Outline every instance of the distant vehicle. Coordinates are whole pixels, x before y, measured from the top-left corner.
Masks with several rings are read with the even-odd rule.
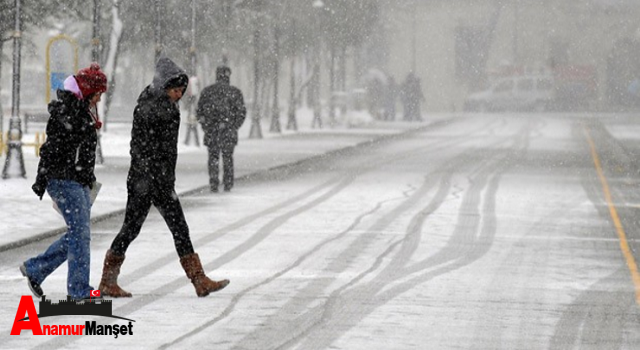
[[[540,112],[546,111],[550,109],[554,101],[554,87],[553,78],[549,76],[514,76],[499,79],[486,90],[470,94],[465,101],[464,107],[466,111],[486,112],[489,111],[521,111],[526,110]]]

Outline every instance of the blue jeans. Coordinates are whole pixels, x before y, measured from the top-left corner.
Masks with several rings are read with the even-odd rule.
[[[93,287],[89,286],[90,266],[90,215],[91,207],[89,187],[70,180],[59,180],[53,179],[48,182],[47,191],[54,202],[60,210],[68,228],[67,232],[49,246],[45,252],[36,257],[29,259],[25,262],[27,273],[31,279],[40,284],[55,270],[64,262],[68,260],[67,292],[73,299],[88,298]]]

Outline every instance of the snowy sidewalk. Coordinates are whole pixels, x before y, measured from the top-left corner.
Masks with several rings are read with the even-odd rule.
[[[240,131],[240,139],[235,155],[236,179],[258,172],[281,166],[374,140],[386,136],[395,135],[428,125],[429,123],[378,122],[357,128],[347,128],[343,127],[316,129],[302,129],[297,132],[286,131],[281,134],[270,133],[263,127],[263,139],[248,139],[249,128],[252,121],[248,120]],[[64,232],[66,228],[61,216],[52,208],[52,201],[46,194],[41,202],[31,190],[35,175],[38,161],[33,148],[25,146],[23,150],[27,179],[13,178],[0,181],[0,219],[2,223],[0,227],[0,251],[32,241]],[[129,167],[129,146],[131,125],[127,123],[117,124],[113,123],[108,126],[108,131],[102,134],[101,143],[105,160],[104,164],[96,166],[96,178],[104,185],[92,209],[92,222],[96,222],[123,212],[126,204],[126,178]],[[188,146],[184,145],[186,125],[182,124],[176,173],[176,190],[181,195],[206,188],[208,182],[206,146],[196,147],[193,142]],[[22,142],[31,142],[35,134],[25,134]],[[199,130],[200,143],[203,135]],[[1,157],[3,165],[6,157]]]

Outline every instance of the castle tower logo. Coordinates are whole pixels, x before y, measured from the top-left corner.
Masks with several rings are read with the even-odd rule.
[[[77,301],[68,296],[66,300],[60,300],[57,304],[45,299],[46,295],[43,295],[39,303],[39,308],[40,312],[36,315],[39,318],[54,316],[79,315],[85,315],[109,317],[135,322],[134,320],[118,316],[112,314],[112,300],[89,300],[91,301],[81,300]],[[21,321],[29,320],[29,317],[24,317]]]
[[[53,303],[42,295],[39,305],[40,312],[37,314],[32,296],[22,295],[16,314],[11,332],[11,335],[20,335],[23,330],[31,330],[33,335],[114,335],[116,339],[120,335],[133,335],[133,324],[134,320],[118,316],[112,314],[112,301],[103,299],[75,300],[68,296],[66,300],[61,300],[57,303]],[[111,318],[128,321],[128,324],[109,324],[103,325],[99,324],[95,321],[87,321],[83,324],[71,325],[40,325],[39,318],[58,316],[97,316]],[[91,295],[99,295],[99,291],[95,290]]]

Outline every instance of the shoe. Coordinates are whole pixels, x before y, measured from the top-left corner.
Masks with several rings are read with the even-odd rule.
[[[36,298],[41,298],[44,294],[42,289],[40,285],[32,280],[29,276],[28,276],[26,267],[24,263],[19,267],[19,268],[22,275],[27,278],[28,284],[28,285],[34,296],[38,297]]]
[[[218,187],[210,186],[210,192],[215,193],[219,192]]]

